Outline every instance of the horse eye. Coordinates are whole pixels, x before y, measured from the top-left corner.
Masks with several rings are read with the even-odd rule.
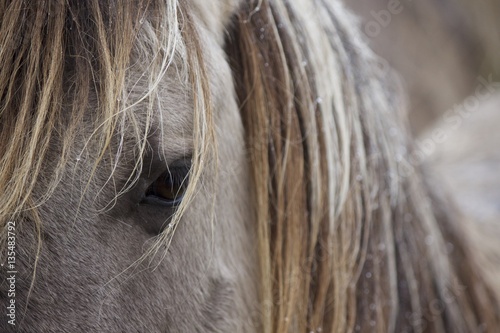
[[[169,207],[174,207],[180,204],[188,187],[190,166],[188,165],[183,165],[181,166],[173,166],[163,173],[149,186],[141,203],[161,205]]]

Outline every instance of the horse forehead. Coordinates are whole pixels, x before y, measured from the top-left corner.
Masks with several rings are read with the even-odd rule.
[[[165,156],[171,161],[184,156],[191,155],[193,148],[193,120],[194,114],[193,103],[189,87],[183,82],[179,78],[174,69],[168,71],[159,84],[158,103],[154,106],[151,130],[149,132],[148,142],[152,149],[157,153]],[[140,118],[145,122],[148,116],[145,111],[147,108],[148,99],[137,105],[134,111],[140,114]]]

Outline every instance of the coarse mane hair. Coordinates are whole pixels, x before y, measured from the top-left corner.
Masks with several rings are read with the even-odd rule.
[[[232,66],[249,148],[256,191],[259,237],[259,255],[261,259],[263,332],[473,332],[498,329],[498,302],[476,268],[466,243],[458,216],[452,216],[450,207],[444,207],[445,202],[436,197],[413,161],[408,159],[411,148],[405,124],[398,121],[406,106],[391,75],[378,71],[377,60],[366,47],[354,26],[355,21],[337,2],[319,1],[264,1],[247,3],[235,19],[227,47]]]
[[[260,306],[256,320],[261,332],[496,332],[500,326],[498,299],[493,288],[481,276],[457,215],[424,180],[425,176],[408,157],[412,149],[405,123],[400,120],[406,104],[392,76],[379,70],[376,57],[367,49],[349,13],[335,0],[257,0],[243,2],[229,24],[225,48],[233,72],[235,96],[240,104],[254,188],[260,276]],[[0,46],[0,228],[4,231],[7,221],[30,215],[36,230],[43,228],[36,209],[53,193],[69,160],[75,153],[72,148],[83,120],[90,115],[95,127],[83,151],[76,156],[94,161],[93,175],[103,164],[116,166],[122,154],[120,148],[125,140],[135,140],[134,169],[126,184],[116,189],[117,196],[131,188],[143,167],[143,160],[158,99],[158,83],[175,59],[183,59],[181,68],[176,68],[194,102],[193,161],[187,193],[172,222],[147,255],[168,243],[195,193],[205,167],[216,158],[211,102],[212,94],[202,47],[187,1],[136,0],[132,1],[37,1],[0,1]],[[130,96],[127,89],[135,83],[126,75],[131,68],[143,66],[146,90],[142,96]],[[132,105],[147,100],[147,109],[139,113],[132,112]],[[32,190],[40,182],[44,187],[43,196],[35,197]],[[47,153],[52,145],[60,147],[57,159]],[[90,111],[90,100],[96,100],[98,108]],[[49,157],[54,166],[51,170],[44,169]]]

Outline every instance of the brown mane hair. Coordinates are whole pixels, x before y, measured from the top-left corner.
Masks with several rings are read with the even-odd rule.
[[[368,51],[353,25],[354,19],[336,2],[263,0],[247,2],[234,19],[233,28],[227,40],[227,51],[232,67],[245,128],[256,190],[261,280],[261,308],[262,332],[461,332],[497,331],[499,327],[498,303],[474,266],[460,228],[460,221],[435,199],[429,186],[423,182],[421,172],[405,159],[411,148],[403,125],[397,121],[405,107],[393,78],[378,71],[376,58]]]

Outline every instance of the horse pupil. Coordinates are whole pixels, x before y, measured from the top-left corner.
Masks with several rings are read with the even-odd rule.
[[[158,183],[156,189],[156,195],[157,195],[165,199],[171,200],[175,200],[177,196],[178,195],[182,195],[181,191],[182,191],[181,187],[177,184],[175,184],[175,180],[171,178],[168,174],[164,177],[159,177],[161,178],[157,181]]]
[[[169,203],[172,203],[180,201],[185,192],[188,183],[187,176],[189,169],[188,167],[184,167],[180,168],[175,168],[165,172],[150,186],[146,192],[146,196],[153,196],[162,199]]]

